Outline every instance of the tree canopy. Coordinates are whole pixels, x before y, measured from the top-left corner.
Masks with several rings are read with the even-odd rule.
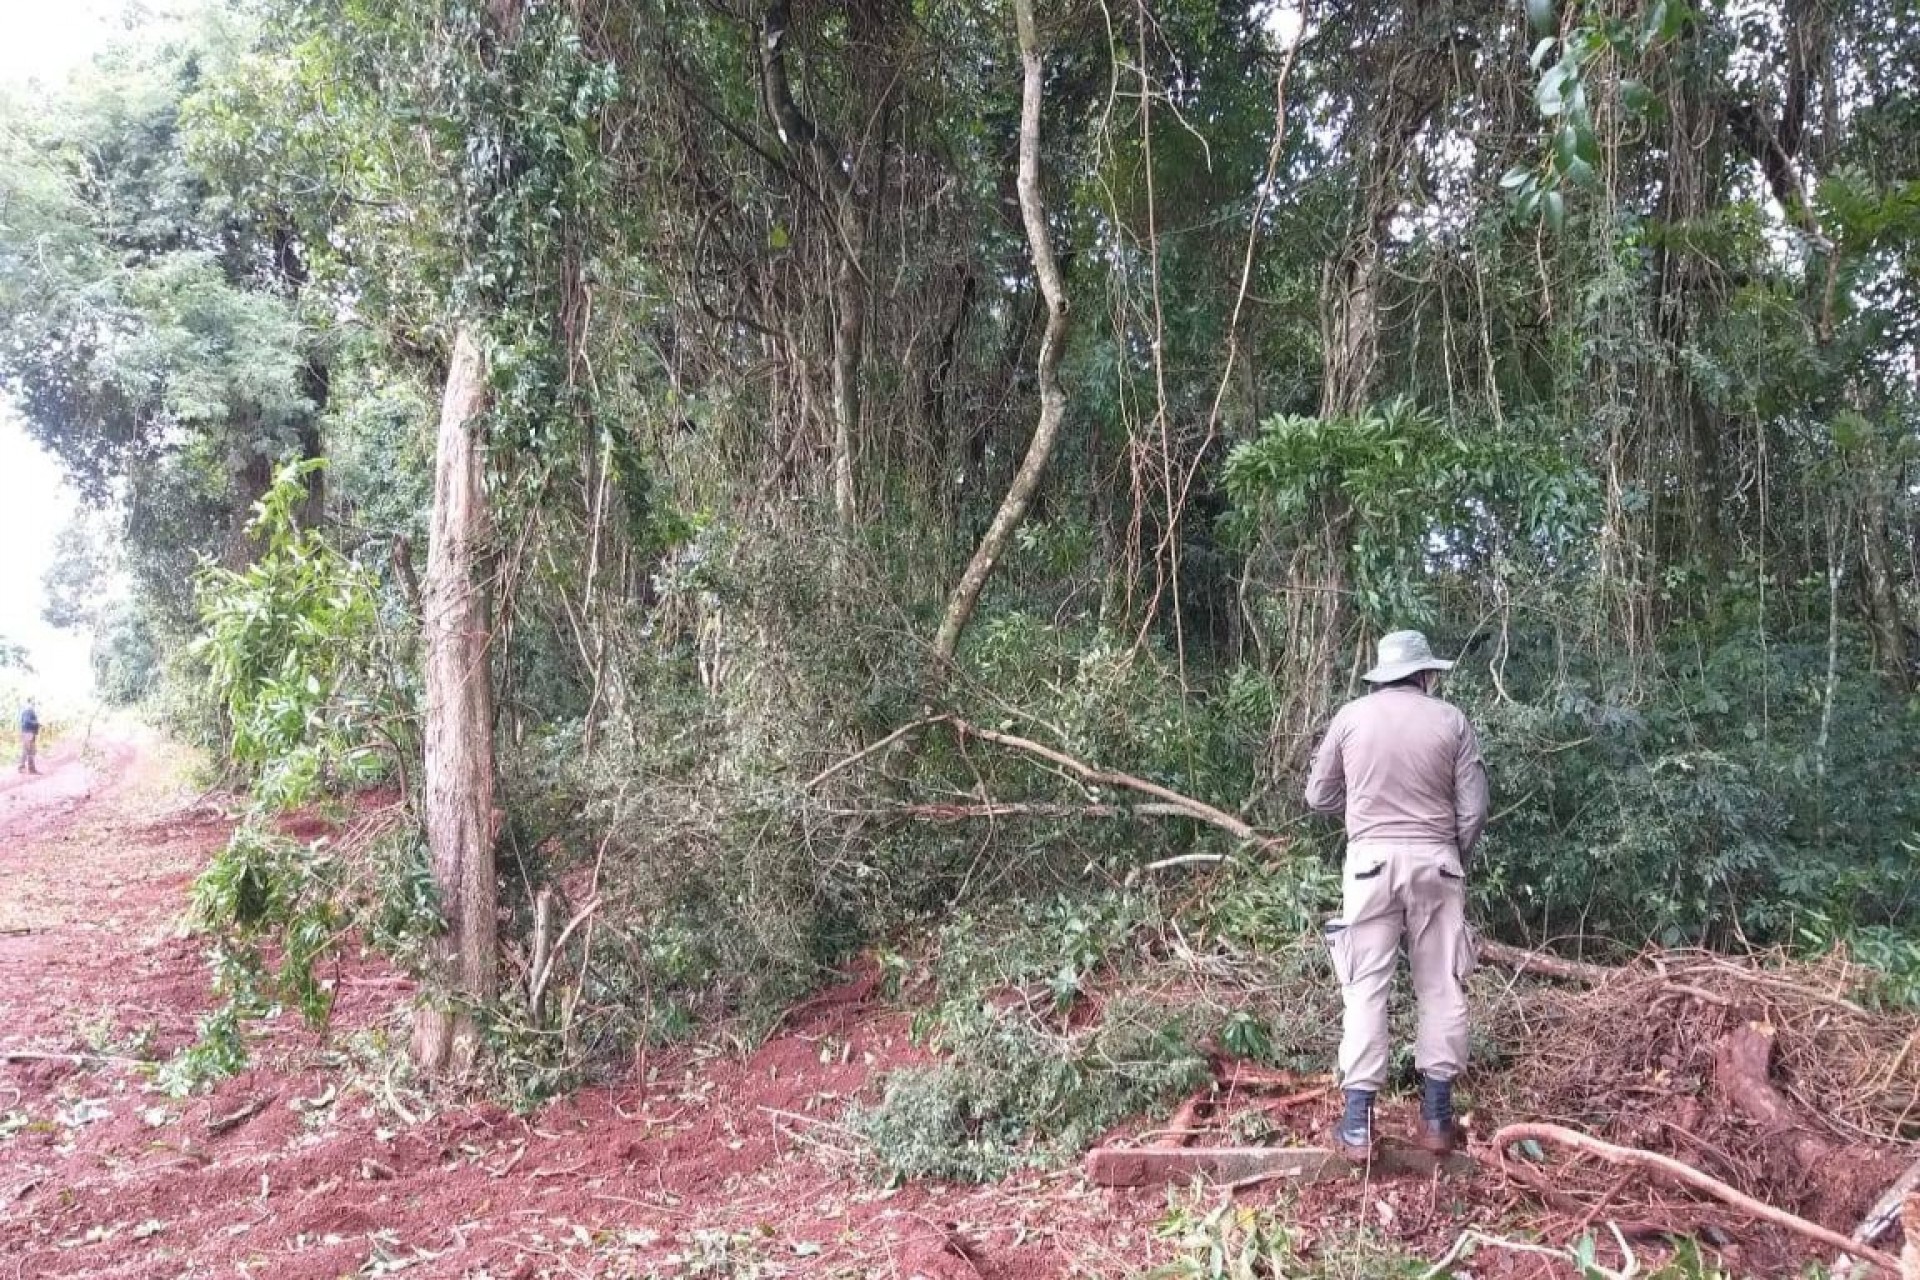
[[[1920,23],[1907,0],[1273,3],[1269,0],[1066,0],[1037,7],[1025,66],[1015,4],[882,1],[231,0],[189,27],[131,42],[41,101],[8,103],[0,159],[0,383],[89,494],[118,503],[146,630],[115,633],[171,673],[154,698],[212,726],[201,627],[238,633],[248,564],[297,546],[354,588],[352,645],[408,669],[421,631],[438,402],[465,339],[484,366],[472,556],[500,788],[491,832],[509,934],[533,937],[544,894],[619,865],[622,920],[652,922],[630,976],[734,999],[752,982],[797,983],[846,949],[979,900],[1124,881],[1171,856],[1229,854],[1285,880],[1329,837],[1296,824],[1303,757],[1382,631],[1414,624],[1461,661],[1449,689],[1483,728],[1498,811],[1474,888],[1483,920],[1512,939],[1893,944],[1920,924],[1913,887],[1920,816],[1920,500],[1914,315],[1920,246]],[[1285,855],[950,728],[982,724],[1289,837]],[[366,742],[417,782],[422,689],[386,667]],[[322,544],[247,533],[279,466],[326,456],[296,517]],[[357,686],[302,633],[282,648],[329,691]],[[312,731],[356,733],[341,707]]]

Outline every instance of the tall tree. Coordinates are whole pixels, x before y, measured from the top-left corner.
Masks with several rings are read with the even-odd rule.
[[[496,888],[491,616],[481,569],[489,535],[485,479],[486,363],[473,328],[462,325],[455,339],[436,436],[433,509],[422,609],[425,673],[424,802],[431,865],[448,927],[439,959],[453,1000],[424,1002],[416,1012],[411,1051],[417,1065],[428,1072],[462,1069],[473,1061],[478,1043],[472,1009],[491,1000],[496,992],[498,960]]]

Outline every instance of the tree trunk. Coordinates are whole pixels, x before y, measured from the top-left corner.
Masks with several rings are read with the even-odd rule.
[[[791,26],[791,0],[771,0],[761,21],[759,34],[762,90],[765,108],[789,154],[809,157],[818,178],[835,197],[835,256],[839,261],[835,282],[832,368],[833,430],[831,470],[836,516],[843,531],[851,531],[859,521],[853,456],[859,436],[861,406],[860,383],[865,327],[867,279],[861,262],[864,224],[861,199],[853,178],[843,166],[841,149],[800,107],[793,95],[784,53]]]
[[[854,453],[859,435],[861,410],[860,375],[865,325],[865,282],[857,265],[862,232],[859,214],[850,191],[842,195],[840,221],[846,256],[839,269],[836,292],[836,320],[833,359],[834,431],[832,470],[835,514],[843,531],[852,531],[858,524],[858,506],[855,482]]]
[[[446,1002],[424,1005],[416,1011],[412,1044],[413,1059],[423,1072],[462,1071],[476,1056],[477,1038],[472,1011],[495,995],[497,955],[493,796],[494,778],[488,612],[480,565],[488,524],[480,430],[486,393],[484,359],[471,329],[463,326],[457,335],[442,405],[435,461],[435,487],[423,605],[425,672],[424,788],[426,822],[432,869],[447,927],[438,957]]]
[[[983,589],[1032,503],[1058,437],[1067,402],[1057,374],[1066,339],[1068,300],[1050,237],[1040,175],[1040,124],[1044,71],[1031,0],[1016,0],[1015,9],[1023,69],[1023,85],[1019,140],[1018,194],[1047,318],[1037,364],[1040,405],[1038,421],[1027,452],[993,520],[952,593],[935,640],[932,682],[937,688],[944,680]]]
[[[1447,83],[1448,36],[1428,7],[1413,6],[1406,9],[1384,80],[1366,123],[1359,172],[1358,204],[1344,245],[1323,273],[1321,288],[1323,355],[1320,415],[1330,419],[1360,414],[1371,404],[1376,388],[1382,326],[1380,288],[1386,270],[1385,251],[1416,137],[1441,104]],[[1285,583],[1287,627],[1279,648],[1280,684],[1285,691],[1271,731],[1266,786],[1277,786],[1302,770],[1342,679],[1342,664],[1352,654],[1354,611],[1350,605],[1352,517],[1348,496],[1329,484],[1313,495],[1310,516],[1289,556]]]
[[[1900,600],[1889,527],[1887,488],[1877,463],[1864,469],[1867,486],[1861,510],[1862,567],[1865,575],[1868,601],[1868,620],[1875,661],[1887,679],[1904,692],[1913,691],[1915,674],[1909,628]]]

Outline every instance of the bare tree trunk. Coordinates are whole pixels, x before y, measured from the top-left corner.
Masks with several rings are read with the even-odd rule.
[[[1041,412],[1027,452],[993,520],[952,593],[934,643],[934,682],[943,681],[987,581],[1030,507],[1059,434],[1066,402],[1057,371],[1066,340],[1068,301],[1049,233],[1040,175],[1040,124],[1044,71],[1031,0],[1015,0],[1015,11],[1024,74],[1019,139],[1018,197],[1048,318],[1036,366]]]
[[[834,429],[832,472],[836,516],[843,531],[855,529],[859,519],[855,482],[854,456],[861,415],[860,372],[865,324],[865,284],[858,266],[859,245],[862,232],[859,215],[850,190],[841,196],[840,221],[846,256],[839,269],[836,294],[836,323],[833,361]]]
[[[424,1071],[462,1070],[474,1060],[477,1038],[471,1010],[495,995],[497,960],[493,795],[494,784],[488,607],[479,568],[488,525],[480,430],[486,394],[484,357],[471,330],[463,326],[457,335],[444,395],[436,448],[435,487],[423,605],[425,668],[424,786],[426,822],[432,869],[447,925],[438,962],[451,999],[447,1004],[424,1005],[416,1011],[411,1049],[415,1063]]]
[[[1863,469],[1866,488],[1861,506],[1862,567],[1866,578],[1869,629],[1876,663],[1886,678],[1903,691],[1911,691],[1915,684],[1908,624],[1899,597],[1889,528],[1887,488],[1878,461]]]
[[[835,320],[832,357],[833,437],[831,468],[836,516],[844,531],[856,527],[858,515],[853,455],[859,435],[861,405],[860,382],[865,326],[867,281],[862,264],[863,219],[858,189],[843,163],[839,147],[799,106],[792,93],[784,52],[791,25],[791,0],[771,0],[760,25],[761,78],[765,107],[784,145],[790,154],[809,157],[820,180],[835,195],[835,254],[840,263],[835,282]]]

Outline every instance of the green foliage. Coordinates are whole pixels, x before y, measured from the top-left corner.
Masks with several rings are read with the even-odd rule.
[[[1362,1226],[1343,1238],[1318,1242],[1312,1249],[1285,1209],[1245,1206],[1229,1197],[1209,1205],[1176,1197],[1154,1234],[1176,1253],[1172,1259],[1141,1273],[1138,1280],[1307,1280],[1361,1274],[1371,1277],[1423,1277],[1432,1273],[1428,1265],[1378,1241]]]
[[[1337,998],[1318,939],[1319,901],[1309,929],[1262,924],[1257,942],[1245,946],[1216,932],[1210,921],[1231,914],[1251,920],[1248,896],[1305,898],[1309,891],[1284,881],[1325,882],[1302,866],[1249,871],[1176,921],[1167,902],[1141,891],[1060,895],[993,910],[959,913],[944,923],[929,963],[932,1002],[915,1018],[915,1033],[941,1056],[937,1063],[894,1072],[879,1103],[856,1111],[849,1123],[870,1142],[874,1159],[892,1176],[981,1181],[1072,1156],[1121,1119],[1165,1105],[1207,1077],[1201,1045],[1212,1043],[1259,1060],[1295,1066],[1320,1063],[1331,1049],[1327,1029],[1337,1024]]]
[[[204,631],[195,648],[206,658],[214,694],[224,705],[228,727],[227,756],[252,776],[255,799],[271,811],[296,808],[328,786],[366,784],[386,772],[378,745],[406,731],[397,723],[401,708],[385,675],[374,582],[365,570],[332,548],[318,530],[300,525],[296,511],[308,498],[305,478],[325,464],[314,460],[283,468],[257,506],[251,531],[263,549],[253,563],[238,572],[210,564],[203,568],[199,585]]]
[[[1618,71],[1635,68],[1651,54],[1678,41],[1696,20],[1696,11],[1682,0],[1656,0],[1631,18],[1601,12],[1558,35],[1549,0],[1528,0],[1528,18],[1537,39],[1528,61],[1540,75],[1532,98],[1550,136],[1550,144],[1537,166],[1515,165],[1499,181],[1521,217],[1539,217],[1556,234],[1565,229],[1568,187],[1592,192],[1600,185],[1603,160],[1596,130],[1593,97],[1609,92],[1628,116],[1645,116],[1661,110],[1661,100],[1640,80]]]
[[[358,928],[375,945],[403,960],[418,960],[420,942],[441,928],[422,848],[407,830],[370,849],[339,850],[326,840],[303,842],[278,833],[275,817],[384,776],[395,741],[403,741],[404,689],[389,677],[372,576],[297,518],[308,496],[306,478],[324,464],[317,460],[282,468],[258,504],[250,531],[262,550],[242,571],[205,564],[199,584],[205,630],[193,647],[227,721],[226,757],[252,779],[250,812],[192,889],[196,919],[222,939],[219,964],[230,1000],[175,1069],[178,1081],[194,1083],[245,1061],[237,1021],[269,1001],[289,1002],[311,1023],[325,1019],[333,996],[315,967]],[[262,959],[270,942],[279,955],[278,969],[269,974]]]
[[[1578,555],[1596,517],[1590,481],[1551,444],[1485,430],[1470,434],[1406,400],[1394,400],[1377,410],[1339,418],[1284,416],[1269,419],[1257,436],[1236,446],[1225,461],[1221,483],[1235,506],[1226,523],[1230,535],[1247,541],[1270,521],[1291,528],[1322,519],[1350,527],[1347,553],[1358,611],[1375,628],[1429,623],[1438,607],[1429,583],[1460,564],[1501,556],[1560,564]]]
[[[873,1108],[855,1113],[851,1126],[871,1144],[876,1159],[894,1177],[987,1182],[1030,1163],[1045,1163],[1080,1150],[1115,1122],[1194,1088],[1207,1073],[1178,1010],[1117,1001],[1102,1009],[1097,1024],[1067,1036],[1039,1028],[1022,1010],[984,1005],[969,1013],[950,1012],[934,1043],[949,1050],[948,1059],[935,1066],[902,1068],[889,1077],[884,1098]]]
[[[96,693],[108,706],[127,707],[144,702],[154,690],[159,674],[161,658],[158,639],[152,626],[137,606],[123,602],[110,607],[97,623],[91,655]]]
[[[1920,828],[1920,786],[1884,770],[1884,762],[1920,749],[1920,720],[1909,705],[1887,698],[1872,677],[1845,677],[1834,689],[1833,723],[1847,725],[1820,750],[1820,723],[1827,714],[1822,649],[1780,638],[1763,648],[1741,637],[1704,651],[1697,662],[1631,703],[1598,672],[1590,681],[1534,684],[1526,666],[1509,667],[1509,687],[1524,699],[1513,703],[1489,696],[1474,711],[1505,816],[1490,828],[1474,877],[1488,921],[1526,936],[1549,936],[1572,927],[1601,937],[1683,943],[1794,942],[1799,928],[1820,927],[1828,938],[1853,927],[1920,926],[1909,892],[1916,854],[1902,834]]]
[[[195,1042],[161,1065],[155,1076],[157,1087],[172,1097],[185,1097],[202,1091],[244,1069],[248,1060],[242,1025],[242,1008],[238,1002],[229,1000],[199,1020]]]

